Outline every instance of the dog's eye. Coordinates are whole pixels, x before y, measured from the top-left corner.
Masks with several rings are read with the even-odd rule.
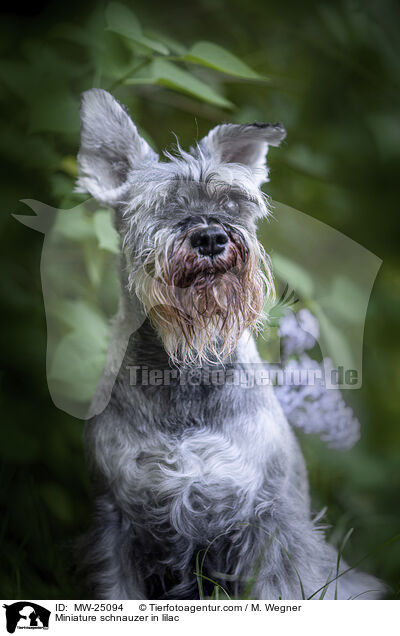
[[[235,214],[238,213],[239,209],[239,205],[236,201],[232,200],[229,200],[225,202],[223,207],[225,211],[231,214]]]

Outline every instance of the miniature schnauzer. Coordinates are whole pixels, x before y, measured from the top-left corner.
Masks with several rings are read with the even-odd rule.
[[[84,559],[90,570],[93,596],[108,599],[190,599],[211,595],[216,584],[236,598],[289,599],[310,598],[380,598],[383,585],[371,576],[351,570],[344,562],[337,568],[337,551],[325,541],[323,531],[311,514],[307,474],[297,441],[269,384],[253,382],[244,387],[231,380],[237,371],[244,370],[247,378],[262,365],[252,334],[261,322],[265,300],[275,295],[270,262],[256,236],[256,220],[269,214],[268,199],[259,188],[268,176],[265,160],[269,146],[278,146],[286,134],[281,124],[218,125],[187,153],[178,146],[174,154],[166,152],[163,162],[140,135],[125,109],[106,90],[92,89],[83,94],[81,112],[82,127],[77,190],[115,209],[115,224],[121,238],[120,274],[121,298],[105,370],[95,398],[100,404],[112,379],[111,397],[103,411],[87,420],[85,442],[96,498],[93,528],[85,539]],[[215,369],[223,374],[224,382],[208,381]],[[151,372],[156,381],[147,381]]]

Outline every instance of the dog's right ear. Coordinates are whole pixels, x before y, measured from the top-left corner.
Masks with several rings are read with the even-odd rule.
[[[200,149],[219,163],[238,163],[247,166],[252,172],[253,179],[258,186],[268,180],[268,170],[266,164],[266,157],[269,146],[279,146],[286,136],[286,131],[280,123],[273,124],[256,122],[252,124],[221,124],[212,129],[199,143]]]
[[[140,135],[128,114],[115,98],[105,90],[99,89],[92,89],[82,93],[81,108],[81,144],[78,156],[78,176],[76,191],[88,193],[100,202],[111,206],[117,203],[123,196],[128,179],[129,172],[145,163],[157,161],[158,156]]]

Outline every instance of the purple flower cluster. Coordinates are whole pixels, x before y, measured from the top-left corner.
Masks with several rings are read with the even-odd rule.
[[[278,334],[281,339],[283,357],[287,358],[292,355],[298,355],[313,348],[319,336],[319,324],[317,319],[313,316],[309,310],[305,309],[301,309],[297,314],[292,311],[287,312],[281,319],[279,325]]]
[[[300,372],[307,372],[308,377],[322,377],[311,384],[285,384],[276,386],[275,391],[282,408],[290,424],[306,433],[318,434],[323,441],[330,447],[343,450],[351,448],[360,439],[360,425],[351,408],[346,406],[339,388],[326,388],[324,379],[326,371],[332,369],[332,362],[326,358],[323,363],[319,363],[308,356],[305,351],[313,347],[319,334],[319,325],[315,317],[306,309],[302,309],[297,315],[291,312],[284,316],[281,320],[279,329],[285,370],[297,372],[297,377],[301,377]],[[294,373],[287,374],[293,377]]]

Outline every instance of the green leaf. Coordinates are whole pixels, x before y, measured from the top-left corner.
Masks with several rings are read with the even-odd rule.
[[[120,250],[120,243],[119,236],[113,225],[110,211],[105,209],[97,211],[94,216],[94,229],[99,243],[99,247],[115,254],[119,254]]]
[[[248,79],[262,79],[259,75],[242,61],[234,55],[225,49],[213,43],[205,41],[201,41],[193,45],[189,52],[183,57],[186,61],[208,67],[232,75]]]
[[[78,167],[77,160],[74,156],[70,155],[66,155],[61,160],[59,165],[60,169],[70,176],[76,178],[78,171]]]
[[[362,291],[356,283],[349,278],[342,276],[337,276],[334,280],[328,295],[321,303],[325,310],[329,310],[344,320],[357,325],[362,323],[365,309],[365,300]]]
[[[271,257],[274,265],[274,269],[282,279],[287,282],[292,289],[301,294],[304,298],[309,299],[313,297],[315,292],[315,288],[313,280],[309,272],[297,263],[278,253],[274,253]]]
[[[98,334],[98,338],[101,342],[108,338],[108,325],[103,316],[91,305],[88,302],[82,301],[60,300],[52,309],[52,313],[63,323],[72,330]]]
[[[59,392],[66,398],[79,402],[91,401],[105,363],[109,332],[107,322],[103,319],[97,319],[91,322],[87,322],[80,330],[74,330],[63,337],[55,349],[49,368],[48,379],[53,388],[57,387]]]
[[[333,168],[331,158],[326,154],[321,152],[317,152],[304,145],[296,144],[287,151],[286,160],[294,169],[317,178],[325,179],[329,177],[332,173]]]
[[[330,356],[334,363],[343,365],[346,369],[353,369],[355,366],[350,344],[343,333],[328,317],[322,309],[317,303],[313,303],[312,311],[316,316],[320,324],[321,335],[325,342]]]
[[[127,7],[118,2],[111,2],[106,9],[106,20],[108,29],[129,37],[141,35],[141,27],[139,22],[134,13]]]
[[[104,269],[108,260],[106,252],[98,248],[97,242],[86,241],[83,245],[83,251],[87,274],[90,282],[93,288],[99,290],[104,273]]]
[[[220,95],[212,88],[186,71],[180,68],[174,64],[165,60],[157,59],[152,64],[151,70],[153,78],[155,79],[157,84],[191,95],[197,98],[223,108],[232,108],[233,104],[229,101]]]
[[[57,215],[52,231],[55,238],[59,236],[74,241],[80,242],[94,237],[93,218],[87,215],[84,206],[79,206],[72,210],[60,210]]]
[[[111,2],[106,9],[106,14],[107,28],[112,31],[122,35],[135,42],[167,56],[169,52],[168,48],[161,42],[152,39],[144,35],[140,24],[134,13],[127,7],[117,2]]]
[[[163,43],[172,53],[180,56],[184,56],[187,51],[186,47],[176,40],[168,35],[159,33],[159,32],[151,30],[151,31],[146,30],[143,34],[154,40]]]
[[[137,36],[131,39],[137,43],[164,55],[169,55],[169,50],[163,44],[148,37],[144,35],[140,35],[142,36]]]
[[[131,85],[153,85],[157,84],[157,79],[155,78],[141,77],[137,77],[133,78],[130,78],[124,81],[124,84]]]

